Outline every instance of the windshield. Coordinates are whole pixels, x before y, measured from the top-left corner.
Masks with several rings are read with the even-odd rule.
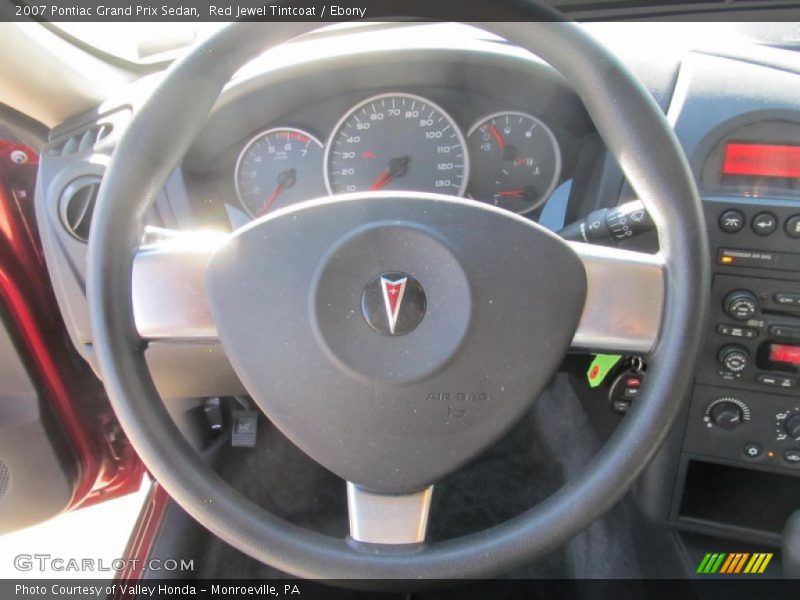
[[[129,62],[144,64],[174,58],[176,53],[183,49],[187,49],[225,26],[225,22],[203,23],[177,22],[137,22],[133,23],[117,22],[100,23],[60,22],[49,24],[56,30],[98,51]]]
[[[148,22],[123,23],[119,22],[101,23],[61,22],[48,24],[56,31],[76,42],[102,53],[131,63],[142,64],[162,62],[174,59],[194,45],[225,26],[226,22],[172,22],[168,23]],[[800,48],[800,27],[795,23],[682,23],[670,22],[662,23],[644,22],[633,27],[628,22],[621,36],[631,43],[646,43],[655,39],[695,48],[711,46],[720,47],[744,40],[761,44],[795,49]],[[328,24],[332,28],[345,28],[357,26],[357,21],[337,24]],[[613,23],[596,22],[587,25],[591,27],[610,27]]]

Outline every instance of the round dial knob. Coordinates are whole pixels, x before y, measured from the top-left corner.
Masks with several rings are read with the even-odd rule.
[[[787,419],[784,424],[784,428],[788,436],[796,440],[800,440],[800,414],[795,414]]]
[[[711,409],[709,415],[713,424],[723,429],[732,430],[736,428],[741,424],[743,417],[743,412],[740,406],[733,402],[727,401],[723,401],[715,404]]]
[[[732,318],[739,321],[745,321],[752,318],[755,314],[758,308],[758,301],[756,297],[752,292],[745,290],[736,290],[729,293],[725,298],[723,302],[723,308],[726,314]]]
[[[750,355],[746,349],[737,345],[726,345],[720,349],[718,356],[719,364],[726,370],[732,373],[739,373],[745,370],[750,364]]]

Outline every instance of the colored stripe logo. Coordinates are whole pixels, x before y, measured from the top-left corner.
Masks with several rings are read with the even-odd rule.
[[[701,574],[763,574],[773,557],[773,553],[707,553],[697,568],[696,573]]]

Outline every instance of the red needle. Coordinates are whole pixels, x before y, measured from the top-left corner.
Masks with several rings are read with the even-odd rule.
[[[395,177],[388,168],[372,185],[370,188],[371,191],[375,191],[379,190],[391,181]]]
[[[277,181],[277,185],[264,204],[259,212],[259,216],[262,216],[266,214],[271,206],[283,191],[295,185],[296,181],[296,169],[289,169],[278,174]]]
[[[266,214],[271,206],[283,191],[286,188],[278,184],[264,204],[258,216],[262,216]]]
[[[502,190],[498,192],[498,196],[502,196],[517,197],[521,196],[525,193],[525,189],[515,189],[513,190]]]
[[[397,177],[404,176],[407,172],[408,166],[411,159],[407,156],[390,159],[389,166],[382,174],[372,185],[370,188],[371,191],[376,191],[380,189]]]
[[[501,150],[505,148],[506,143],[502,136],[494,124],[490,128],[491,133],[497,142]]]

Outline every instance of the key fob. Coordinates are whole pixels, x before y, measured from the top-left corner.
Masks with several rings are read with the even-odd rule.
[[[613,411],[619,414],[625,414],[637,396],[643,381],[644,373],[641,369],[627,368],[620,373],[613,381],[609,389],[609,399],[610,405]]]

